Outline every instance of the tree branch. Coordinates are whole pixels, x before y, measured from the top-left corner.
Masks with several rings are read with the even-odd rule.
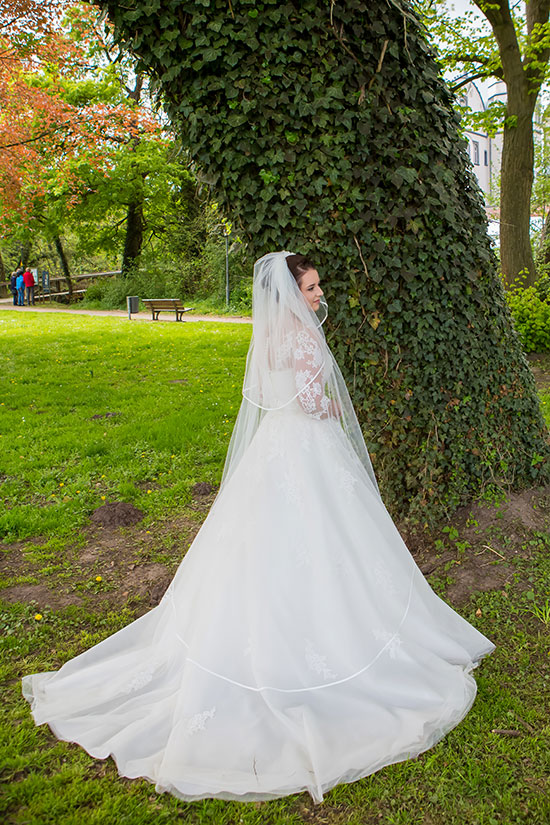
[[[341,46],[361,69],[366,72],[368,72],[367,67],[363,65],[361,61],[356,57],[349,47],[345,44],[343,34],[343,24],[341,25],[339,33],[335,24],[333,24],[332,29],[338,42],[339,42]]]
[[[514,23],[510,10],[508,0],[472,0],[483,14],[491,25],[498,48],[503,70],[503,77],[505,81],[523,70],[521,52]]]
[[[452,53],[452,59],[457,62],[466,63],[478,63],[486,65],[488,61],[487,57],[482,55],[468,54],[456,54]]]
[[[455,82],[449,84],[450,89],[454,92],[458,91],[461,88],[478,79],[486,78],[489,76],[486,71],[481,71],[472,75],[468,75],[466,78],[462,78]],[[491,72],[491,76],[495,74],[494,72]]]
[[[0,144],[0,149],[7,149],[27,144],[32,143],[45,137],[49,135],[55,134],[61,127],[66,126],[68,122],[67,122],[56,125],[58,126],[51,129],[46,130],[33,137],[23,140],[8,144]]]

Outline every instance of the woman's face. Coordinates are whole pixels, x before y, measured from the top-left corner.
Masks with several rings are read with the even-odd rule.
[[[319,275],[316,269],[311,269],[306,271],[300,280],[299,287],[306,300],[313,310],[318,311],[320,304],[320,300],[324,293],[323,292],[320,287]]]

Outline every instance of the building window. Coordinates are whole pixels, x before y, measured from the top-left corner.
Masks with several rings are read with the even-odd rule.
[[[472,141],[473,147],[473,164],[476,165],[480,165],[479,141]]]
[[[488,166],[488,154],[487,150],[484,150],[484,165],[487,166]]]

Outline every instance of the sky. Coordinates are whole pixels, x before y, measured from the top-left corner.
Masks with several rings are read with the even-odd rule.
[[[471,0],[450,0],[447,5],[450,8],[454,9],[457,15],[461,14],[465,11],[473,11],[482,18],[482,14]]]
[[[454,16],[461,16],[466,12],[472,12],[475,17],[479,18],[480,24],[488,27],[489,25],[482,13],[479,10],[472,0],[448,0],[447,6]],[[494,81],[492,79],[488,81],[477,80],[476,84],[484,96],[490,93],[490,88]]]

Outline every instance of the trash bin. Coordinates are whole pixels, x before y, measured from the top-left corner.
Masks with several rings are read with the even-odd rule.
[[[139,296],[127,296],[127,301],[128,315],[129,319],[132,313],[139,313]]]

